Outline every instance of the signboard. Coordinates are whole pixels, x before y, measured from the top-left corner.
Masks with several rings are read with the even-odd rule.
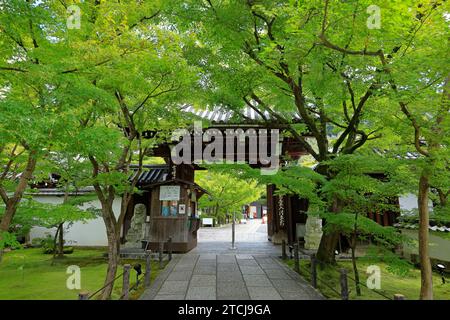
[[[257,218],[257,207],[255,206],[250,206],[249,211],[250,211],[249,213],[249,217],[250,219]]]
[[[179,212],[177,213],[181,214],[185,214],[186,212],[186,205],[184,204],[180,204],[179,207]]]
[[[213,226],[213,218],[203,218],[202,221],[202,223],[204,226],[207,225]]]
[[[171,201],[176,201],[180,200],[180,186],[160,186],[160,189],[159,200],[164,201],[162,200]]]

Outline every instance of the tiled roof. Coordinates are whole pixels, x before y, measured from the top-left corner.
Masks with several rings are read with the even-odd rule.
[[[166,181],[169,173],[169,166],[167,165],[150,165],[148,166],[144,166],[138,178],[137,185],[147,185]],[[130,177],[130,181],[134,179],[137,173],[137,171],[135,171],[133,175]]]
[[[219,107],[216,107],[211,110],[202,110],[196,109],[192,106],[188,105],[181,106],[182,111],[186,112],[191,113],[203,119],[208,120],[214,123],[226,123],[232,121],[233,119],[241,121],[264,122],[264,121],[273,120],[273,119],[268,111],[262,112],[262,115],[257,112],[253,109],[249,107],[244,107],[239,114],[235,114],[234,112],[229,110],[225,110]],[[301,121],[301,117],[296,113],[292,113],[292,119],[297,121]]]

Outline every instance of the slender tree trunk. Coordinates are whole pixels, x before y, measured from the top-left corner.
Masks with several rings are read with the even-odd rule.
[[[57,241],[60,231],[61,226],[60,223],[57,227],[55,234],[53,238],[53,252],[52,261],[51,265],[53,265],[57,254],[58,248]]]
[[[0,231],[7,232],[8,230],[17,208],[16,209],[17,204],[16,203],[12,201],[8,201],[6,204],[5,212],[1,220],[0,227]]]
[[[438,188],[436,188],[438,193],[439,199],[439,206],[444,207],[447,205],[447,200],[449,193],[449,191],[444,192],[442,189]]]
[[[112,209],[112,200],[107,203],[102,204],[103,218],[106,228],[108,243],[108,264],[107,273],[104,284],[105,287],[102,293],[102,300],[110,299],[111,295],[114,285],[114,280],[116,276],[120,255],[119,256],[120,248],[120,234],[117,233],[116,229],[116,225],[114,221],[114,213]]]
[[[352,242],[351,248],[352,264],[354,273],[355,281],[355,285],[357,296],[361,296],[360,282],[358,268],[357,269],[356,256],[356,244],[357,246],[356,238],[356,234],[355,232],[352,236],[351,244]]]
[[[54,241],[54,251],[53,260],[55,257],[57,252],[59,258],[63,258],[64,256],[64,222],[60,222],[58,226]],[[67,204],[69,197],[69,189],[70,185],[68,181],[67,181],[65,185],[63,204]],[[70,164],[70,156],[68,160],[69,166]],[[58,237],[58,242],[57,240]]]
[[[30,151],[28,157],[27,164],[19,180],[19,182],[15,189],[14,194],[7,200],[5,204],[6,208],[0,222],[0,239],[3,232],[8,232],[11,223],[17,210],[17,206],[21,200],[35,169],[37,161],[37,151]],[[3,251],[4,250],[0,250],[0,262],[2,261]]]
[[[20,178],[13,195],[5,204],[6,206],[5,212],[1,220],[0,227],[0,231],[7,232],[17,210],[17,206],[21,200],[31,178],[36,166],[37,158],[37,151],[30,151],[28,158],[26,167],[23,172]]]
[[[429,240],[429,212],[428,203],[429,199],[428,195],[429,191],[429,176],[430,174],[428,169],[424,168],[420,177],[419,184],[418,206],[419,212],[419,253],[421,277],[421,281],[420,300],[433,300],[432,269],[429,254],[429,250],[428,246]]]
[[[64,222],[63,222],[59,225],[59,229],[58,246],[58,257],[60,258],[64,257]]]
[[[110,299],[114,285],[114,280],[116,276],[119,262],[120,258],[119,253],[120,249],[120,245],[118,237],[114,234],[108,234],[108,264],[107,273],[104,285],[106,286],[102,293],[102,300],[106,300]]]

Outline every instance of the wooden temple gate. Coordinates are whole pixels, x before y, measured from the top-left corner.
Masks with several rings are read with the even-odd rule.
[[[150,229],[150,238],[149,243],[151,248],[156,248],[158,241],[166,241],[169,236],[174,239],[175,251],[187,252],[196,246],[196,234],[198,227],[198,223],[196,215],[196,200],[206,192],[194,183],[194,171],[202,169],[195,164],[189,165],[185,164],[175,165],[171,158],[171,145],[164,142],[153,149],[151,155],[164,158],[167,165],[158,169],[165,171],[166,177],[162,180],[148,181],[148,173],[144,170],[143,177],[138,186],[144,193],[136,195],[130,205],[123,231],[123,242],[130,226],[130,222],[136,204],[145,203],[147,210],[146,214],[152,222]],[[268,239],[276,244],[280,243],[284,240],[291,244],[299,239],[299,227],[305,226],[307,218],[308,201],[296,195],[289,195],[279,196],[275,194],[276,189],[275,185],[267,185],[267,211]],[[193,113],[201,119],[205,119],[209,121],[208,129],[229,130],[244,129],[279,129],[281,133],[286,127],[275,122],[267,123],[267,118],[262,125],[260,115],[247,113],[239,122],[232,122],[232,116],[216,111],[207,111],[197,112],[189,107],[185,111]],[[182,185],[182,190],[176,215],[169,217],[163,216],[163,205],[158,197],[159,187],[166,184],[171,185]],[[297,160],[308,153],[295,139],[284,137],[281,142],[281,155],[288,155],[290,159]],[[392,225],[395,221],[395,213],[380,214],[376,213],[368,213],[369,217],[383,225]],[[189,207],[189,214],[179,216],[179,204]],[[154,137],[158,131],[145,131],[142,136],[149,138]],[[250,153],[249,144],[246,140],[245,153],[245,159],[249,159]],[[294,115],[293,120],[300,122],[299,116]],[[250,166],[259,168],[263,166],[254,164]],[[147,170],[156,170],[159,168],[147,168]],[[237,146],[234,146],[234,151],[237,151]],[[202,150],[207,146],[203,144]],[[193,200],[192,195],[196,195]]]

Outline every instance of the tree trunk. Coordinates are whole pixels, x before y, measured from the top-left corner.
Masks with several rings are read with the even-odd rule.
[[[428,203],[429,199],[428,195],[429,191],[429,171],[426,167],[422,172],[419,182],[418,207],[419,211],[419,233],[418,237],[419,241],[419,253],[421,277],[421,281],[420,300],[433,300],[432,269],[429,254],[428,242],[429,236],[429,212]]]
[[[59,225],[59,229],[58,246],[58,257],[60,258],[64,257],[64,222],[63,222]]]
[[[317,253],[317,259],[324,263],[331,264],[335,264],[335,251],[339,240],[340,234],[339,232],[332,232],[334,231],[326,233],[324,232],[321,239]],[[338,214],[341,210],[341,205],[339,199],[335,198],[332,206],[329,211]]]
[[[28,156],[27,164],[19,180],[19,182],[15,189],[13,196],[5,203],[6,209],[4,214],[1,220],[0,227],[0,231],[7,232],[17,210],[17,206],[21,200],[30,180],[35,169],[36,164],[37,160],[37,151],[31,151]]]
[[[6,204],[5,212],[1,220],[0,227],[0,231],[4,232],[8,232],[10,225],[15,213],[17,208],[17,204],[13,201],[8,201]]]
[[[439,199],[439,206],[444,207],[447,205],[447,199],[449,192],[445,192],[441,189],[440,188],[436,188],[438,193]]]
[[[104,284],[105,287],[102,293],[101,299],[104,300],[110,299],[113,288],[119,262],[120,242],[120,234],[117,233],[114,221],[114,213],[112,209],[112,201],[110,204],[109,202],[101,205],[105,205],[102,210],[103,212],[103,219],[105,223],[107,235],[108,243],[108,265],[107,272]]]
[[[56,256],[58,252],[58,249],[57,240],[60,232],[61,224],[59,224],[56,230],[55,235],[54,234],[52,245],[53,243],[53,253],[51,265],[53,266]]]
[[[336,246],[337,246],[340,234],[337,232],[332,232],[328,233],[324,233],[322,236],[317,253],[317,259],[322,262],[324,263],[331,264],[335,264],[335,254]]]
[[[351,244],[352,242],[351,248],[352,264],[354,273],[355,281],[355,285],[357,296],[361,296],[360,282],[358,269],[357,267],[356,258],[356,254],[355,254],[357,242],[356,241],[356,234],[353,234],[352,237]]]
[[[107,272],[104,285],[106,286],[102,293],[102,300],[106,300],[110,299],[111,295],[114,285],[114,280],[116,276],[120,256],[119,255],[120,245],[119,241],[115,235],[113,236],[108,235],[108,265]]]

